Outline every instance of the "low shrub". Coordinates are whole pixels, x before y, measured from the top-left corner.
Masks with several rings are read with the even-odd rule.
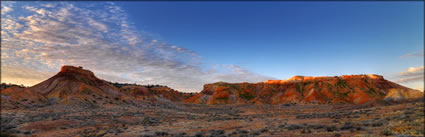
[[[334,125],[326,127],[326,129],[328,132],[332,132],[337,130],[337,127]]]
[[[384,129],[386,130],[382,130],[381,133],[382,134],[386,136],[388,136],[393,135],[392,131],[388,129]]]
[[[0,132],[0,137],[16,137],[16,136],[10,133]]]
[[[302,126],[294,124],[293,124],[286,126],[286,129],[290,130],[301,129],[302,127]]]

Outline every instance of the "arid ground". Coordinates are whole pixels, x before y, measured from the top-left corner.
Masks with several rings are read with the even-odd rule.
[[[347,104],[325,105],[311,104],[301,105],[297,104],[265,105],[246,104],[242,105],[213,105],[174,103],[168,102],[156,103],[136,102],[126,103],[115,100],[111,106],[79,105],[48,104],[44,106],[35,105],[31,107],[15,109],[5,109],[1,111],[2,132],[20,136],[120,136],[124,137],[145,136],[260,136],[386,136],[424,136],[424,102],[422,98],[420,101],[366,104],[358,105]]]

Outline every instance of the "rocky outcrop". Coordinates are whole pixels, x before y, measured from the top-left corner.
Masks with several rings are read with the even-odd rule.
[[[268,104],[301,103],[345,103],[360,104],[375,100],[395,100],[417,98],[423,97],[423,92],[411,89],[397,84],[384,79],[383,76],[377,75],[370,74],[366,75],[347,75],[331,77],[317,77],[295,76],[286,80],[269,80],[264,82],[254,83],[230,83],[220,82],[204,85],[204,89],[199,93],[190,98],[185,100],[185,102],[203,104],[241,104],[245,103]]]

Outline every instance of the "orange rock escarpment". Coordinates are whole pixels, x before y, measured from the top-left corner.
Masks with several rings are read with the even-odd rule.
[[[204,85],[204,89],[199,93],[184,101],[188,103],[211,104],[241,104],[245,103],[266,104],[302,103],[345,103],[360,104],[371,101],[378,100],[399,100],[417,98],[423,97],[423,92],[411,89],[397,84],[384,79],[383,76],[377,75],[370,74],[366,75],[347,75],[331,77],[317,77],[295,76],[286,80],[269,80],[264,82],[254,83],[230,83],[220,82]]]

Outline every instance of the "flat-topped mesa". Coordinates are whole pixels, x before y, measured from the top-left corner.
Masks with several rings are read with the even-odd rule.
[[[94,73],[92,71],[84,69],[80,66],[78,67],[66,65],[62,66],[62,67],[60,72],[63,73],[75,73],[84,75],[94,77]]]
[[[186,100],[184,102],[206,104],[233,104],[242,103],[279,104],[295,102],[296,103],[341,103],[362,104],[370,101],[381,100],[413,99],[423,97],[423,92],[422,92],[405,87],[384,79],[382,75],[368,74],[364,74],[360,75],[325,76],[316,77],[306,76],[294,76],[286,80],[268,80],[263,82],[253,83],[232,83],[218,82],[204,85],[204,89],[198,94]]]
[[[341,78],[342,79],[370,79],[383,80],[384,78],[383,76],[374,74],[365,74],[361,75],[347,75],[328,77],[330,76],[320,76],[316,77],[308,76],[300,76],[296,75],[286,80],[268,80],[263,83],[270,84],[289,83],[305,81],[323,81],[335,79]]]

